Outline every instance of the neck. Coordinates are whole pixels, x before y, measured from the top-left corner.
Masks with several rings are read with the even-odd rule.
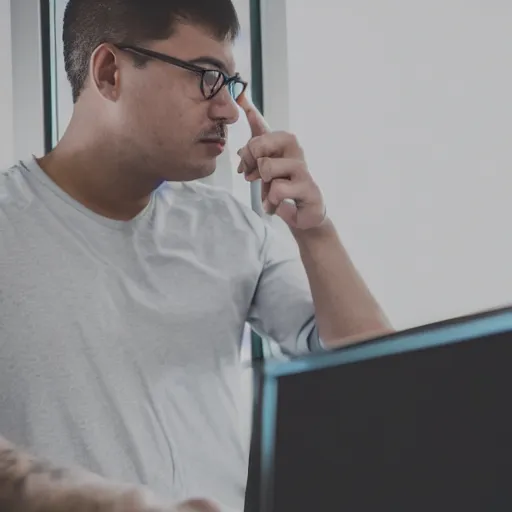
[[[152,193],[162,183],[155,176],[151,176],[143,162],[127,158],[126,153],[100,135],[92,140],[85,137],[75,137],[69,130],[53,151],[37,162],[45,172],[59,187],[76,200],[92,211],[100,215],[117,220],[131,220],[141,212],[148,204]]]

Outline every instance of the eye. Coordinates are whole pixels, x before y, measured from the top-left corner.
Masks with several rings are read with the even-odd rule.
[[[222,86],[223,82],[222,72],[215,70],[207,70],[203,75],[203,84],[205,91],[208,95],[213,94]]]

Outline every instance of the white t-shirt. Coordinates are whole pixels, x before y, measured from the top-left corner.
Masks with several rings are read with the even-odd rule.
[[[242,510],[247,472],[247,451],[240,432],[240,341],[246,320],[279,343],[285,353],[300,353],[319,346],[309,288],[300,260],[282,255],[276,233],[261,219],[226,192],[200,184],[163,184],[154,194],[148,207],[131,222],[116,221],[94,214],[62,191],[32,159],[0,174],[0,433],[7,439],[57,463],[79,465],[107,477],[121,481],[147,484],[159,495],[172,501],[202,495],[235,510]]]

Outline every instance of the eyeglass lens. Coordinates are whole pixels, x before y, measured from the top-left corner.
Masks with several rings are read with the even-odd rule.
[[[203,86],[206,97],[211,97],[218,93],[224,84],[224,78],[221,72],[216,70],[207,70],[203,76]],[[244,87],[244,84],[238,81],[232,80],[227,85],[228,91],[235,101],[243,91]]]

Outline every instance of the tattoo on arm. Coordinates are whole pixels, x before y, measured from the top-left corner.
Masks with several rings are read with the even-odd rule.
[[[29,500],[26,491],[27,483],[30,478],[41,477],[45,479],[48,483],[55,482],[65,479],[68,471],[64,469],[57,468],[46,462],[33,459],[21,451],[17,449],[0,438],[0,510],[7,512],[18,510],[29,510],[26,505]]]
[[[64,479],[68,474],[68,470],[61,468],[56,468],[52,466],[48,463],[39,461],[40,462],[34,462],[30,470],[29,471],[28,475],[45,474],[50,480],[55,481]]]
[[[50,463],[32,457],[22,450],[9,443],[0,436],[0,512],[82,512],[114,510],[137,510],[147,503],[152,503],[152,495],[147,493],[143,488],[111,481],[78,467],[62,469]]]

